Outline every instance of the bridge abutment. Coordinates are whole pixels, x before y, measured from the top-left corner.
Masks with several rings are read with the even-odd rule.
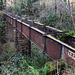
[[[27,56],[29,54],[30,56],[31,52],[31,41],[28,39],[23,35],[21,34],[23,33],[21,33],[9,23],[7,21],[6,28],[6,33],[7,41],[9,41],[14,42],[14,46],[15,52],[22,55],[26,54]]]
[[[15,52],[16,52],[22,55],[26,54],[27,56],[29,54],[30,56],[31,52],[31,47],[30,49],[31,41],[30,43],[29,39],[27,39],[23,34],[22,36],[22,32],[21,34],[15,27],[14,30],[14,40]]]

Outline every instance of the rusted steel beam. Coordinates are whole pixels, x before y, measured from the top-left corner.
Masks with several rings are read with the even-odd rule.
[[[30,26],[26,25],[26,23],[22,22],[22,27],[23,31],[22,29],[22,33],[25,37],[29,38],[29,27]]]
[[[59,59],[60,57],[61,46],[62,45],[49,38],[47,40],[47,54],[53,58],[54,59]]]
[[[17,20],[17,28],[21,33],[21,21],[19,20]]]
[[[63,42],[59,40],[58,40],[54,37],[50,35],[48,35],[43,31],[40,30],[34,27],[41,27],[39,26],[43,27],[43,24],[37,23],[33,23],[33,21],[27,19],[23,20],[19,17],[17,19],[15,16],[13,17],[14,16],[10,17],[10,15],[6,13],[5,14],[5,18],[9,23],[10,21],[12,25],[13,23],[13,26],[17,28],[17,30],[19,30],[23,35],[29,39],[30,48],[31,50],[31,42],[30,41],[31,41],[40,49],[44,52],[46,52],[46,54],[54,60],[62,58],[66,61],[69,62],[69,63],[74,65],[75,67],[74,61],[75,63],[75,48],[74,48]],[[63,33],[63,31],[61,31],[52,27],[46,26],[46,27],[50,29],[54,32],[61,33]],[[71,56],[71,52],[72,54],[74,56]],[[11,21],[10,20],[11,18]]]
[[[36,29],[36,28],[31,27],[31,41],[37,45],[40,49],[44,51],[45,38],[43,35],[45,34],[45,33],[41,31]]]

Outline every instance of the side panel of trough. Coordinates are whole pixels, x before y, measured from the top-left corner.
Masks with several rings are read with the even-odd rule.
[[[16,27],[16,21],[17,20],[13,19],[13,26]]]
[[[8,16],[5,17],[8,22]]]
[[[29,37],[29,27],[23,24],[22,25],[22,33],[24,36]]]
[[[31,41],[37,45],[39,49],[40,48],[42,50],[44,50],[45,41],[45,37],[40,33],[36,31],[33,29],[31,29]]]
[[[10,23],[13,24],[13,20],[12,17]]]
[[[17,28],[21,33],[21,22],[17,21]]]
[[[47,53],[51,58],[55,59],[59,59],[61,55],[60,56],[61,52],[61,44],[60,44],[53,40],[49,38],[47,38]]]
[[[8,15],[5,15],[5,19],[10,23],[11,19]]]
[[[67,62],[73,66],[75,66],[75,52],[74,52],[70,49],[64,46],[63,45],[62,54],[62,59],[63,59]]]
[[[8,21],[10,24],[11,19],[9,15],[8,17]]]
[[[7,15],[6,17],[7,21],[9,21],[9,17]]]

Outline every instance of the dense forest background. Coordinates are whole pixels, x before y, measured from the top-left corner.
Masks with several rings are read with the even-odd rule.
[[[7,5],[8,9],[7,12],[9,10],[11,12],[15,14],[19,15],[23,17],[31,17],[29,18],[35,21],[43,23],[43,24],[51,26],[56,28],[61,29],[65,31],[66,30],[74,30],[75,28],[73,14],[74,10],[75,12],[74,6],[75,8],[75,3],[70,3],[73,1],[65,0],[18,0],[20,1],[14,0],[9,0],[11,1],[7,1]]]

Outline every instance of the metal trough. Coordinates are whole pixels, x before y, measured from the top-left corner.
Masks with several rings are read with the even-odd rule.
[[[19,19],[14,16],[14,18],[12,15],[5,13],[4,16],[5,19],[11,24],[15,27],[16,27],[18,31],[20,31],[23,35],[29,39],[40,49],[44,52],[51,58],[54,60],[59,59],[63,59],[69,63],[70,64],[74,66],[75,66],[75,48],[74,48],[63,42],[57,39],[50,35],[48,35],[44,32],[34,27],[35,24],[36,23],[37,24],[41,26],[44,25],[36,22],[34,23],[33,22],[27,21],[27,23],[23,21],[19,18]],[[47,27],[53,29],[51,30],[56,30],[58,32],[63,32],[59,30],[52,27],[47,26]],[[31,26],[32,25],[34,26]]]

